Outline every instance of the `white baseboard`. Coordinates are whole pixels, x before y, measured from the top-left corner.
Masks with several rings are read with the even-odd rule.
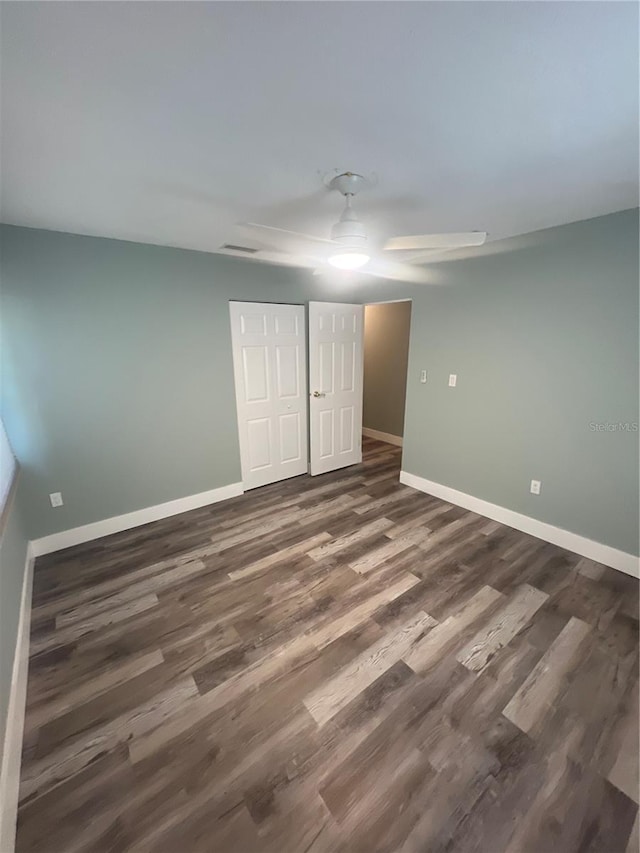
[[[491,503],[443,485],[401,470],[400,482],[404,484],[453,504],[460,506],[521,531],[623,572],[636,578],[640,577],[640,558],[633,555],[525,515]]]
[[[225,486],[107,519],[56,533],[31,541],[32,555],[37,557],[126,530],[241,495],[244,491],[242,483],[234,483]]]
[[[363,427],[361,433],[365,436],[398,446],[403,447],[403,437],[369,428]]]
[[[0,774],[0,852],[5,853],[13,853],[15,846],[16,826],[26,699],[28,675],[29,647],[34,557],[29,544],[25,563],[16,644],[12,672],[9,700]]]
[[[132,528],[241,495],[244,491],[241,483],[234,483],[226,486],[54,534],[31,541],[28,546],[23,581],[18,627],[0,775],[0,853],[14,853],[15,839],[28,673],[30,628],[34,562],[36,557]]]

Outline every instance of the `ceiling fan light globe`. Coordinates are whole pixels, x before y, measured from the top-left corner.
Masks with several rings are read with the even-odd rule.
[[[370,260],[370,256],[362,252],[356,251],[340,252],[330,256],[327,260],[329,264],[339,269],[348,270],[358,269],[366,264]]]

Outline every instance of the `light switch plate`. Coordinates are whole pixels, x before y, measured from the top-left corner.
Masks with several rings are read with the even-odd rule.
[[[457,375],[455,374],[450,374],[448,383],[449,387],[455,387],[457,383]]]
[[[52,507],[58,507],[63,506],[62,494],[59,492],[55,493],[52,493],[49,495],[50,501]]]

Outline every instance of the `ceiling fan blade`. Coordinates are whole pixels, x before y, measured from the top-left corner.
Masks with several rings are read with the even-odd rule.
[[[385,258],[373,259],[363,267],[358,269],[357,272],[381,278],[411,283],[416,283],[423,284],[434,283],[434,279],[433,275],[428,268],[390,261]]]
[[[412,253],[404,257],[403,256],[403,261],[410,264],[423,264],[431,262],[436,263],[442,261],[443,259],[447,260],[452,253],[456,253],[460,251],[459,249],[448,247],[449,248],[433,249],[416,253]]]
[[[218,250],[218,254],[228,255],[245,259],[251,261],[260,262],[293,267],[315,269],[324,263],[324,259],[317,256],[307,255],[301,253],[296,254],[259,249],[250,253],[240,248],[223,248]]]
[[[473,231],[475,232],[462,232],[395,237],[388,240],[384,247],[385,250],[423,250],[457,248],[483,245],[487,237],[487,232]]]
[[[254,235],[262,244],[273,247],[282,251],[296,253],[314,247],[317,251],[318,247],[328,247],[335,244],[331,240],[288,230],[249,222],[243,222],[238,225],[244,230]]]

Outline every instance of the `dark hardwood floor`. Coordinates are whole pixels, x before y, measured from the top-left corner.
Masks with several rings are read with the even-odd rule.
[[[555,853],[637,851],[638,771],[638,581],[398,483],[399,450],[367,439],[363,465],[313,479],[306,476],[37,560],[17,845],[17,851],[162,851],[166,853],[317,853],[321,851],[454,851]]]

